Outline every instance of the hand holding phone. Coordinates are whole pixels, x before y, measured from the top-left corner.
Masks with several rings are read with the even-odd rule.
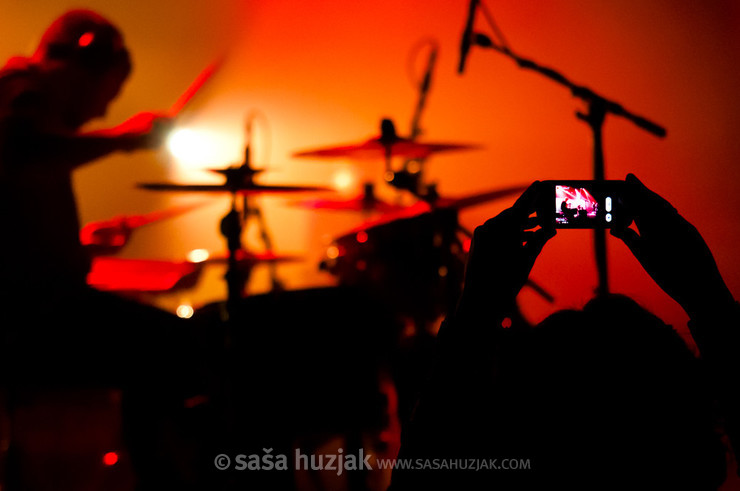
[[[536,259],[547,241],[555,235],[553,227],[541,226],[537,204],[541,199],[543,189],[540,182],[536,181],[519,197],[512,207],[505,210],[475,229],[467,265],[464,288],[458,312],[467,311],[474,318],[479,316],[480,312],[494,310],[498,312],[512,311],[515,306],[516,297],[526,282]],[[538,217],[531,216],[536,212]]]
[[[624,242],[646,271],[665,292],[680,304],[692,319],[706,312],[721,311],[723,305],[734,304],[734,298],[724,282],[709,248],[697,229],[683,217],[669,202],[647,187],[630,173],[625,181],[624,196],[635,222],[636,230],[627,227],[629,222],[623,227],[614,227],[610,233]]]

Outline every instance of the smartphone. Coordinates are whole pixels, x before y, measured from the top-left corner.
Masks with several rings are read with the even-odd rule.
[[[540,204],[540,209],[546,220],[557,228],[587,229],[606,228],[611,228],[617,223],[622,223],[627,219],[623,201],[624,181],[609,180],[599,181],[577,180],[554,180],[552,181],[543,181],[545,188],[544,199]]]

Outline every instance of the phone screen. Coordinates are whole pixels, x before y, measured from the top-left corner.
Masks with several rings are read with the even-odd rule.
[[[621,218],[622,212],[622,197],[620,191],[622,181],[549,181],[552,189],[549,207],[546,211],[557,228],[609,228],[613,226],[617,218]]]

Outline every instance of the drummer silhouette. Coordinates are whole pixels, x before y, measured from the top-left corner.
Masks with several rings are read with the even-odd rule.
[[[138,114],[122,124],[106,130],[84,133],[79,129],[92,119],[104,116],[108,106],[118,94],[131,69],[130,57],[119,31],[108,21],[96,13],[85,10],[74,10],[64,14],[47,29],[32,57],[12,57],[0,71],[0,177],[3,222],[6,233],[0,249],[5,288],[44,289],[84,285],[89,266],[89,259],[79,241],[79,225],[71,174],[78,167],[114,152],[153,148],[161,144],[170,119],[152,112]]]
[[[157,402],[179,391],[182,386],[176,381],[188,378],[179,371],[190,353],[188,331],[191,325],[164,311],[92,289],[85,283],[91,260],[79,239],[79,221],[72,176],[76,169],[112,153],[154,149],[162,144],[173,120],[165,114],[143,112],[114,127],[89,133],[81,130],[87,122],[104,116],[110,103],[117,97],[133,66],[119,29],[100,15],[88,10],[71,10],[60,16],[45,32],[31,57],[12,57],[0,71],[0,218],[4,232],[0,246],[2,334],[2,388],[10,395],[8,400],[19,400],[17,394],[52,388],[122,388],[126,402],[141,406],[123,415],[148,413],[126,436],[145,438],[154,425]],[[133,451],[132,459],[147,458]],[[125,398],[133,390],[139,397]]]

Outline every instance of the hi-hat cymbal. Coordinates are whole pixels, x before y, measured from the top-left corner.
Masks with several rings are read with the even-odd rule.
[[[260,169],[253,169],[248,161],[241,165],[224,168],[214,168],[206,169],[210,172],[222,175],[226,178],[226,182],[222,184],[209,184],[165,183],[142,183],[137,185],[139,188],[156,191],[211,193],[226,193],[244,195],[271,193],[286,193],[320,191],[331,191],[330,187],[304,186],[261,184],[255,183],[252,179],[264,170]]]
[[[269,251],[263,252],[253,252],[241,249],[235,252],[235,260],[240,264],[248,266],[265,263],[278,263],[295,262],[303,260],[300,256],[285,254],[278,254]],[[219,254],[217,255],[209,255],[201,260],[193,260],[197,263],[207,263],[219,264],[228,262],[228,254]],[[193,259],[198,258],[195,254]]]
[[[388,159],[394,157],[402,157],[408,159],[423,159],[435,153],[475,149],[480,147],[476,145],[457,143],[424,143],[397,136],[392,121],[385,119],[381,125],[381,135],[358,143],[312,149],[298,152],[292,155],[296,157],[336,158],[342,157],[361,160],[370,159]]]
[[[143,189],[157,191],[180,192],[207,193],[232,193],[242,195],[273,193],[312,192],[325,191],[331,191],[330,188],[314,186],[269,185],[250,183],[246,183],[234,185],[228,183],[224,184],[189,184],[169,183],[165,182],[163,183],[141,183],[136,186]]]
[[[118,251],[125,246],[134,229],[153,223],[180,215],[203,205],[203,203],[196,203],[152,212],[147,214],[118,216],[108,220],[87,223],[81,230],[79,235],[81,244],[87,247],[94,255],[111,254]]]

